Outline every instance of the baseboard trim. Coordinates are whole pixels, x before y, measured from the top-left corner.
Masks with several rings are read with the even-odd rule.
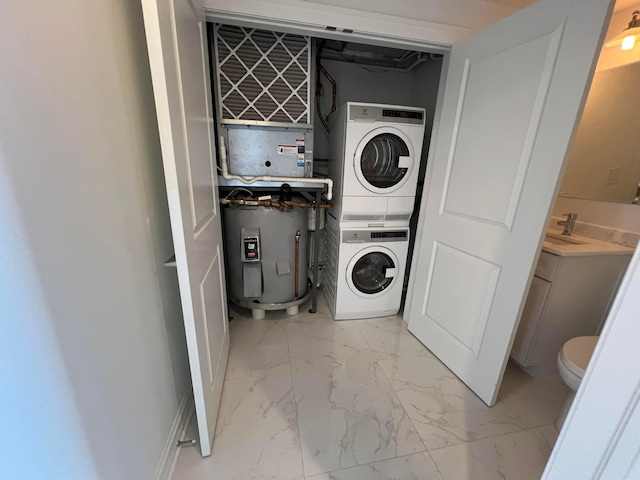
[[[179,451],[177,444],[178,440],[183,436],[187,428],[194,409],[194,403],[192,390],[188,389],[181,401],[168,437],[163,450],[154,478],[157,480],[169,480],[173,474]]]

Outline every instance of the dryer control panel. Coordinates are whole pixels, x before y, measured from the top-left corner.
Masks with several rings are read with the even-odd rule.
[[[342,230],[342,243],[368,243],[399,242],[408,241],[409,232],[408,229],[401,229],[397,230],[385,230],[381,231],[371,230]]]
[[[399,107],[390,105],[367,104],[354,102],[348,102],[347,105],[349,110],[348,115],[348,121],[355,121],[378,122],[420,125],[424,125],[426,113],[424,108]]]

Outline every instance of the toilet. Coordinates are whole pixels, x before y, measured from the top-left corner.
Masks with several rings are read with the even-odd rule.
[[[555,423],[559,431],[561,429],[586,370],[598,340],[599,336],[582,336],[573,338],[567,341],[558,353],[557,362],[559,373],[564,382],[571,390],[566,400],[562,410]]]

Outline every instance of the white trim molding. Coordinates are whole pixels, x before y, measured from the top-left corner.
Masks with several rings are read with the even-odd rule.
[[[183,436],[188,428],[189,422],[194,410],[193,391],[189,388],[182,398],[171,429],[167,439],[154,476],[154,480],[168,480],[172,478],[179,451],[177,443]]]
[[[450,45],[465,38],[473,33],[474,29],[469,27],[421,19],[400,17],[377,12],[304,1],[275,2],[270,0],[205,0],[205,9],[207,18],[212,21],[286,32],[325,38],[348,39],[355,42],[431,51],[435,53],[449,51]],[[468,12],[460,12],[467,18]],[[497,14],[495,20],[500,18]]]
[[[562,480],[570,478],[581,479],[640,479],[640,444],[637,439],[640,428],[640,346],[640,249],[636,249],[603,330],[600,339],[543,476],[543,479]]]

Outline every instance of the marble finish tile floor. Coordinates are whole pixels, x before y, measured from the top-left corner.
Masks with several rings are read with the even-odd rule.
[[[324,301],[320,296],[318,314],[309,314],[307,306],[292,318],[281,312],[268,312],[265,320],[253,320],[248,310],[231,311],[231,345],[212,456],[203,459],[196,448],[182,448],[174,470],[174,480],[388,480],[424,480],[539,479],[558,434],[554,424],[568,391],[560,379],[540,381],[529,377],[517,367],[509,364],[496,406],[488,408],[408,331],[400,316],[334,322]],[[189,435],[195,436],[194,424]]]

